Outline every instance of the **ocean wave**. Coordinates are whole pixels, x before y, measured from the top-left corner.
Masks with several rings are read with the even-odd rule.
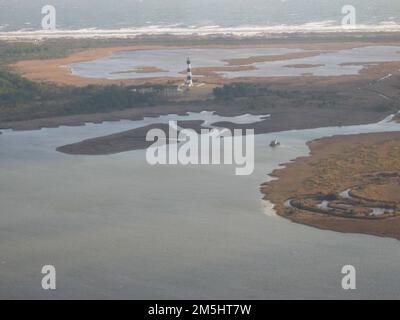
[[[52,31],[48,30],[28,30],[24,29],[17,31],[0,32],[0,40],[35,40],[61,38],[133,38],[145,35],[165,35],[188,36],[192,35],[203,36],[225,36],[233,36],[248,37],[278,34],[317,33],[336,33],[340,32],[353,33],[366,32],[364,33],[387,32],[400,32],[400,25],[392,21],[387,21],[372,25],[363,24],[359,24],[351,28],[347,28],[337,24],[337,22],[332,20],[306,23],[299,25],[248,26],[244,25],[235,27],[226,27],[214,25],[196,27],[196,26],[185,27],[179,24],[166,26],[158,25],[131,28],[107,29],[90,28],[65,30],[61,29]]]

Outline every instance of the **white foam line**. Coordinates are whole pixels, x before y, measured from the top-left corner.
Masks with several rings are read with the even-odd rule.
[[[379,94],[379,96],[387,100],[392,100],[390,98],[382,94]]]
[[[265,215],[275,218],[279,217],[276,212],[274,208],[275,208],[275,205],[270,201],[266,200],[262,200],[261,205]]]
[[[103,29],[89,28],[73,30],[24,30],[4,32],[0,32],[0,39],[5,40],[38,40],[60,38],[133,38],[143,35],[196,35],[201,36],[220,35],[250,37],[255,36],[260,36],[272,34],[314,33],[331,33],[344,32],[348,33],[367,32],[400,32],[400,25],[392,22],[385,22],[375,25],[358,25],[350,29],[344,28],[333,21],[322,21],[297,25],[254,26],[223,27],[219,26],[184,27],[176,26],[150,26],[134,28],[108,29]]]
[[[390,115],[381,121],[377,123],[379,124],[383,124],[388,123],[392,121],[396,115],[400,114],[400,111],[397,111],[399,112]]]
[[[392,74],[389,74],[377,80],[378,82],[381,81],[382,81],[391,77],[392,77]]]

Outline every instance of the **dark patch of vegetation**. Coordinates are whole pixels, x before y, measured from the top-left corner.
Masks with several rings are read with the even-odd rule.
[[[222,103],[239,104],[250,110],[261,110],[267,108],[278,108],[281,106],[304,107],[315,107],[321,109],[344,108],[352,107],[357,108],[361,108],[367,111],[381,113],[396,112],[399,108],[398,103],[393,101],[379,102],[379,104],[374,104],[369,101],[367,97],[347,95],[342,92],[340,87],[337,89],[318,89],[312,88],[305,90],[299,90],[292,88],[286,90],[281,88],[276,89],[273,85],[258,83],[234,83],[228,84],[221,87],[214,88],[213,93],[215,100]]]
[[[91,47],[91,44],[95,46],[91,41],[83,42],[85,41],[54,41],[50,40],[45,42],[17,42],[9,43],[11,42],[0,41],[0,63],[3,65],[23,60],[30,60],[58,58],[65,57],[77,50],[83,50]]]
[[[267,96],[291,99],[301,99],[306,97],[310,100],[320,99],[327,102],[332,101],[337,98],[336,93],[328,91],[318,92],[312,92],[296,90],[282,90],[274,89],[267,85],[262,84],[244,83],[233,83],[222,86],[214,88],[213,92],[215,99],[229,100],[237,98],[250,97],[263,97]]]
[[[250,109],[270,108],[285,104],[299,107],[306,105],[314,105],[319,108],[332,107],[337,105],[342,98],[336,92],[328,91],[304,91],[292,89],[288,90],[276,89],[264,84],[244,83],[233,83],[220,87],[214,88],[213,93],[215,100],[223,102],[228,102],[239,101]]]
[[[217,87],[213,89],[213,94],[216,99],[228,100],[240,97],[257,96],[265,94],[268,90],[268,88],[261,88],[255,85],[243,83],[232,83],[234,84],[225,85],[222,87]]]
[[[0,73],[0,122],[11,121],[57,116],[77,114],[83,114],[99,112],[107,112],[129,108],[150,106],[165,101],[165,90],[169,90],[167,86],[129,86],[111,85],[105,86],[91,85],[82,88],[32,82],[18,75],[2,70]]]
[[[389,103],[387,104],[382,104],[378,105],[373,108],[373,111],[378,112],[391,112],[398,111],[398,106],[397,106],[393,103]]]
[[[54,39],[56,40],[36,41],[12,42],[0,41],[0,64],[4,65],[23,60],[29,60],[63,58],[75,52],[85,50],[92,48],[123,46],[139,44],[152,44],[152,41],[143,39],[142,42],[138,39],[62,39]]]
[[[143,107],[164,103],[171,100],[171,85],[150,85],[139,87],[126,87],[117,85],[103,86],[90,86],[79,88],[32,82],[10,71],[8,65],[14,62],[22,60],[59,58],[64,57],[74,52],[90,48],[119,46],[141,44],[157,44],[160,39],[145,38],[127,40],[115,39],[102,40],[96,39],[83,39],[48,40],[43,42],[8,42],[0,41],[0,122],[33,119],[55,116],[115,111],[128,108]],[[386,113],[398,109],[391,101],[377,106],[372,106],[358,97],[346,104],[348,98],[344,97],[333,90],[302,90],[275,88],[266,84],[242,83],[233,83],[219,88],[215,88],[213,92],[215,100],[223,104],[235,105],[247,110],[258,111],[273,108],[288,107],[306,107],[330,108],[350,105],[364,108],[369,111]],[[167,37],[163,42],[167,45],[190,45],[191,41],[174,39],[169,41]],[[226,43],[226,40],[214,39],[213,43]],[[199,45],[202,40],[196,40]]]
[[[327,194],[324,198],[324,200],[330,201],[339,200],[340,198],[340,196],[336,193],[331,193]]]

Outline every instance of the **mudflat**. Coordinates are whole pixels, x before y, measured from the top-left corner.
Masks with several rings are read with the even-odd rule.
[[[248,77],[229,79],[216,75],[215,72],[222,71],[238,71],[251,70],[251,63],[273,61],[283,61],[315,56],[329,50],[337,50],[358,48],[377,45],[377,43],[366,41],[354,41],[352,42],[322,42],[318,43],[314,42],[309,43],[305,42],[259,44],[213,45],[194,44],[190,46],[175,46],[163,44],[157,45],[132,45],[102,48],[95,48],[77,52],[65,58],[44,60],[32,60],[20,61],[10,66],[29,80],[41,82],[52,82],[61,85],[84,86],[92,84],[103,85],[111,84],[140,85],[148,82],[161,84],[173,81],[182,82],[181,78],[162,77],[116,80],[101,78],[88,78],[73,74],[67,65],[75,63],[89,61],[110,56],[114,53],[125,51],[166,49],[199,48],[229,49],[242,48],[282,48],[293,49],[316,50],[315,52],[302,52],[278,55],[249,57],[240,59],[228,59],[226,67],[212,67],[198,70],[202,76],[201,82],[218,85],[235,81],[246,81],[257,82],[261,81],[273,83],[291,81],[297,82],[299,77]],[[305,77],[308,83],[318,83],[322,80],[327,84],[345,80],[366,79],[372,79],[378,75],[386,75],[388,70],[400,69],[400,62],[395,62],[395,66],[386,62],[364,68],[360,75],[327,77],[322,78],[310,76]],[[147,73],[156,70],[154,66],[146,66],[136,73]],[[399,42],[388,41],[379,43],[379,45],[399,45]]]

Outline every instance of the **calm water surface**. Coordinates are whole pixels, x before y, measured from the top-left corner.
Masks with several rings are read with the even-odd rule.
[[[77,63],[69,65],[73,74],[91,78],[126,79],[150,78],[159,77],[184,77],[186,73],[186,57],[191,57],[192,68],[228,66],[226,60],[262,56],[282,55],[303,52],[320,52],[309,50],[278,48],[257,48],[213,49],[177,49],[155,50],[142,50],[126,52],[118,52],[108,57],[96,60]],[[244,64],[255,68],[255,70],[224,72],[215,72],[220,75],[227,78],[250,77],[299,76],[308,73],[317,76],[357,75],[366,65],[392,61],[400,61],[400,46],[371,46],[360,48],[326,51],[316,56],[305,58]],[[164,71],[146,73],[134,71],[144,66],[156,67]],[[308,68],[294,68],[290,65],[308,65]],[[200,78],[194,70],[194,77]]]
[[[57,146],[87,138],[107,134],[145,125],[154,119],[141,121],[124,121],[71,128],[67,127],[23,132],[4,131],[0,138],[0,298],[7,298],[194,298],[251,298],[255,299],[274,298],[337,298],[342,299],[365,298],[400,298],[400,241],[364,235],[346,234],[320,230],[292,223],[274,215],[268,203],[261,201],[259,185],[269,179],[267,174],[284,162],[308,153],[307,140],[334,134],[400,130],[400,125],[389,123],[333,128],[293,131],[256,136],[256,168],[253,176],[236,177],[232,166],[167,166],[151,167],[145,162],[145,151],[135,151],[109,156],[70,156],[55,152]],[[352,263],[357,269],[357,291],[347,292],[341,290],[341,266]],[[41,266],[51,264],[57,267],[57,290],[52,293],[41,290]],[[274,150],[268,147],[269,141],[277,137],[283,146]],[[190,114],[189,119],[211,117],[207,114]],[[178,118],[172,115],[162,121]]]

